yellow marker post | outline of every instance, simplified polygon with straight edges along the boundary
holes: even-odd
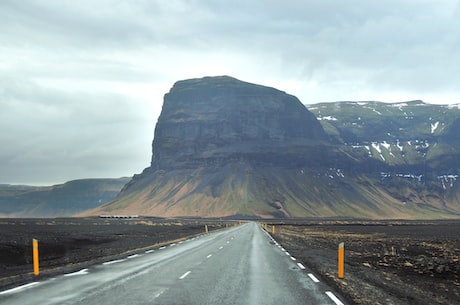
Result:
[[[342,279],[343,277],[344,279],[344,244],[343,242],[339,244],[338,253],[338,278]]]
[[[208,227],[209,226],[205,225],[205,233],[208,234],[209,232],[208,231]]]
[[[276,226],[272,225],[272,235],[276,234],[275,233],[275,227]]]
[[[32,242],[33,246],[33,263],[34,275],[37,276],[39,275],[39,261],[38,244],[38,240],[34,239],[33,240]]]

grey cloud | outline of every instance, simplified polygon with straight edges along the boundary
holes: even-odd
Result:
[[[119,47],[136,42],[140,36],[149,36],[150,30],[142,24],[136,14],[136,10],[132,10],[134,2],[92,1],[82,1],[74,2],[70,6],[68,2],[58,1],[1,1],[0,16],[8,22],[8,27],[4,28],[3,36],[9,35],[9,42],[26,46],[32,44],[52,46],[61,45],[79,47],[83,46],[93,49],[99,47]]]
[[[169,84],[189,76],[198,77],[218,71],[253,82],[278,84],[285,81],[297,84],[304,95],[299,97],[304,103],[353,98],[367,93],[366,100],[397,91],[419,98],[448,94],[459,102],[457,84],[460,74],[460,7],[457,1],[399,0],[377,1],[357,0],[345,1],[278,0],[255,1],[240,0],[230,1],[199,0],[195,1],[106,0],[98,1],[87,0],[77,1],[2,0],[0,4],[0,106],[0,123],[1,133],[0,164],[2,168],[0,182],[39,179],[40,175],[56,180],[102,175],[109,176],[138,172],[148,165],[156,115],[145,112],[154,106],[158,113],[165,91],[141,93],[121,87],[162,84]]]
[[[451,78],[458,78],[460,69],[459,41],[460,33],[459,19],[455,17],[455,1],[346,1],[290,1],[286,2],[266,1],[258,3],[243,1],[222,2],[218,1],[209,1],[204,4],[209,12],[214,18],[208,18],[204,26],[213,29],[210,38],[212,44],[214,38],[217,45],[225,45],[232,50],[244,48],[263,57],[281,59],[286,71],[294,69],[303,71],[304,78],[311,79],[315,77],[333,78],[333,70],[355,70],[360,72],[355,77],[360,78],[371,87],[379,87],[381,83],[375,81],[397,73],[402,75],[393,81],[388,77],[382,84],[386,90],[387,84],[396,90],[406,88],[411,90],[443,89],[446,84],[452,83]],[[438,69],[444,69],[445,73],[438,73]]]
[[[113,177],[132,174],[141,170],[147,164],[150,144],[152,136],[152,123],[150,117],[146,118],[136,101],[112,94],[68,93],[64,91],[44,89],[32,82],[2,81],[3,87],[0,93],[2,108],[0,115],[0,140],[2,147],[0,154],[0,163],[2,167],[0,182],[23,181],[35,182],[44,179],[57,182],[78,177],[99,177],[104,174]]]

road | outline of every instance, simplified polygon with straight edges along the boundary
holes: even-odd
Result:
[[[302,304],[343,304],[343,299],[334,293],[313,274],[293,257],[255,223],[249,223],[244,225],[190,239],[182,242],[151,250],[119,260],[111,261],[72,273],[63,275],[0,292],[0,304],[16,305],[39,304],[163,304],[255,304],[287,304],[291,305]]]

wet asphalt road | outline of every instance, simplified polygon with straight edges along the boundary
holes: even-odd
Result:
[[[244,225],[198,237],[179,243],[133,255],[122,260],[112,261],[83,270],[0,292],[0,304],[16,305],[39,304],[163,304],[255,304],[292,304],[340,304],[344,300],[318,279],[319,275],[314,275],[279,245],[254,222]]]

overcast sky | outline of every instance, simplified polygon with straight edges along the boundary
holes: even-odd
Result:
[[[393,102],[421,99],[429,103],[460,103],[460,6],[457,0],[319,0],[315,1],[243,0],[150,1],[146,0],[20,0],[0,0],[0,183],[52,184],[80,178],[130,176],[141,171],[150,164],[154,127],[161,110],[163,97],[177,80],[206,76],[229,75],[245,81],[272,86],[298,97],[304,104],[344,100],[373,100]]]

